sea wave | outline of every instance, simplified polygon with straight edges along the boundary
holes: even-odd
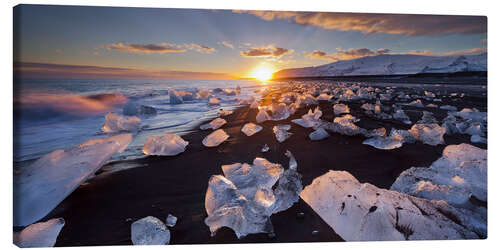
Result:
[[[21,116],[26,119],[39,120],[41,117],[46,118],[51,118],[62,115],[79,116],[100,115],[122,106],[128,102],[128,98],[119,92],[111,93],[106,93],[86,96],[66,93],[34,92],[30,92],[21,95],[14,99],[14,113]]]

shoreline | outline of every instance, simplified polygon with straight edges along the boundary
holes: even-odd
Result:
[[[298,171],[302,176],[302,185],[307,186],[315,178],[331,170],[346,170],[362,182],[368,182],[380,188],[389,188],[401,172],[411,167],[428,167],[434,161],[440,157],[445,146],[465,142],[471,144],[468,136],[461,135],[445,136],[446,145],[431,146],[420,143],[406,144],[400,148],[392,150],[380,150],[363,144],[364,136],[347,136],[331,133],[327,139],[319,141],[310,141],[308,135],[314,129],[301,127],[289,121],[300,117],[316,104],[306,108],[302,108],[285,120],[281,121],[268,121],[261,123],[263,130],[249,138],[240,131],[242,126],[248,122],[254,122],[258,110],[247,107],[236,108],[232,114],[223,118],[228,122],[222,127],[231,137],[216,148],[208,148],[202,145],[201,140],[212,131],[197,130],[181,137],[189,142],[186,151],[176,156],[149,156],[125,162],[142,166],[113,172],[100,171],[95,177],[79,187],[45,218],[62,217],[67,221],[58,238],[56,246],[130,245],[130,226],[132,222],[147,216],[153,216],[164,220],[169,213],[179,218],[177,225],[171,229],[171,244],[252,243],[327,242],[343,241],[310,207],[301,200],[287,210],[271,216],[275,234],[274,238],[262,233],[248,236],[238,240],[230,228],[222,228],[213,238],[204,222],[206,215],[204,204],[205,194],[210,176],[223,173],[219,166],[239,162],[251,163],[255,157],[262,157],[286,167],[289,159],[283,154],[289,149],[298,162]],[[360,111],[360,103],[349,103],[351,114],[361,119],[359,126],[368,129],[383,127],[390,128],[408,129],[412,126],[392,121],[383,121],[372,119]],[[291,124],[292,136],[282,143],[277,142],[271,128],[278,124]],[[322,119],[332,121],[334,116],[331,103],[321,100],[319,105],[323,113]],[[427,108],[407,107],[415,111],[407,112],[413,122],[420,118],[419,110],[431,110]],[[267,104],[273,101],[277,93],[272,91],[260,103]],[[447,114],[445,110],[432,109],[439,120]],[[460,107],[471,106],[465,98],[460,105],[452,103]],[[265,153],[260,152],[265,143],[271,149]],[[304,218],[298,218],[297,212],[304,212]],[[477,101],[481,98],[471,97],[470,102]],[[484,148],[485,144],[472,144]],[[311,231],[320,231],[314,236]]]

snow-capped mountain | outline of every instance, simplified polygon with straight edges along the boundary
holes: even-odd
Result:
[[[419,73],[448,73],[472,71],[487,71],[487,53],[483,53],[476,55],[444,56],[430,56],[403,54],[387,54],[372,56],[349,60],[339,61],[332,63],[314,67],[285,69],[277,72],[273,75],[276,78],[301,77],[339,76],[376,75],[416,74]]]

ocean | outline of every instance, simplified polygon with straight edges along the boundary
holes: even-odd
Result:
[[[23,165],[57,149],[66,149],[80,144],[92,138],[108,136],[100,131],[105,119],[105,115],[109,112],[123,114],[123,106],[127,103],[131,102],[156,108],[156,115],[137,115],[141,120],[141,128],[134,135],[133,141],[125,151],[114,156],[110,161],[134,159],[143,156],[142,147],[149,136],[160,136],[168,132],[180,135],[190,132],[201,123],[216,117],[219,109],[234,109],[238,107],[241,99],[247,99],[253,97],[259,100],[261,90],[266,88],[266,82],[247,80],[191,80],[145,79],[43,79],[15,79],[14,88],[14,166]],[[213,95],[220,99],[220,105],[208,105],[208,99],[194,99],[178,104],[170,104],[170,99],[168,93],[170,89],[195,93],[199,90],[211,90]],[[239,86],[242,92],[237,95],[229,95],[220,90],[228,89],[233,90]]]

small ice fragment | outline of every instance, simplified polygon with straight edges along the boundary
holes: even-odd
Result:
[[[179,104],[183,103],[182,96],[176,91],[172,89],[171,89],[168,91],[170,100],[170,104]]]
[[[451,111],[457,111],[457,108],[455,106],[447,105],[442,105],[441,107],[440,105],[440,109]]]
[[[309,134],[309,138],[312,140],[321,140],[327,138],[329,135],[323,128],[319,128]]]
[[[177,217],[174,216],[170,214],[169,213],[166,219],[166,226],[170,227],[174,227],[175,226],[177,221]]]
[[[133,131],[138,130],[141,123],[141,119],[135,116],[126,117],[112,112],[110,112],[106,114],[105,118],[105,122],[101,129],[104,133],[115,133],[125,131]]]
[[[220,101],[220,99],[215,97],[213,97],[209,98],[208,106],[209,105],[219,105]]]
[[[210,96],[211,92],[208,90],[199,90],[196,95],[197,99],[206,99]]]
[[[431,103],[427,105],[426,106],[426,107],[431,108],[435,108],[439,107],[435,104]]]
[[[153,115],[157,114],[157,112],[155,108],[148,106],[143,105],[133,102],[129,102],[123,106],[123,114],[128,116],[139,115]]]
[[[470,140],[471,140],[472,143],[480,143],[487,144],[487,139],[478,135],[472,135]]]
[[[32,224],[25,228],[20,232],[15,232],[13,237],[13,241],[15,245],[21,248],[35,248],[50,247],[54,247],[58,236],[61,230],[65,224],[65,220],[62,218],[54,218],[56,219],[51,219],[45,222],[41,222]]]
[[[289,159],[289,169],[295,170],[296,172],[298,165],[294,157],[290,151],[288,149],[285,153],[285,154]]]
[[[214,130],[218,129],[227,123],[228,122],[224,119],[220,118],[213,119],[210,123],[204,124],[200,126],[200,129],[205,130],[210,129]]]
[[[234,112],[231,110],[225,110],[221,109],[217,111],[218,115],[221,116],[227,116],[232,114]]]
[[[262,147],[261,152],[268,152],[270,148],[269,147],[266,143],[263,148]]]
[[[167,132],[165,135],[160,137],[150,136],[147,140],[142,149],[143,153],[147,155],[153,155],[172,156],[177,155],[185,151],[185,148],[189,143],[181,138],[181,137],[175,134]]]
[[[411,102],[407,104],[405,104],[403,105],[418,107],[424,107],[424,106],[421,100],[419,99],[416,100]]]
[[[291,125],[278,125],[273,127],[273,131],[275,134],[276,138],[280,143],[284,141],[292,135],[293,133],[288,132],[286,131],[290,129],[290,127],[286,127]]]
[[[424,111],[423,110],[423,114],[421,120],[417,121],[417,123],[422,124],[438,123],[432,112]]]
[[[349,107],[347,105],[343,104],[336,104],[333,106],[334,114],[337,115],[345,113],[350,113]]]
[[[263,122],[271,119],[269,115],[265,109],[260,109],[256,117],[256,121],[257,123],[261,123]]]
[[[324,93],[320,94],[317,98],[317,100],[322,100],[327,101],[332,100],[330,99],[334,96],[330,95],[326,94],[327,93]]]
[[[376,136],[363,141],[363,144],[372,146],[378,149],[387,150],[389,150],[401,147],[403,145],[403,141],[401,139],[397,139],[393,137],[377,136]]]
[[[207,136],[203,139],[202,143],[207,147],[214,147],[218,146],[228,138],[229,138],[229,135],[222,129],[218,129]]]
[[[392,115],[394,119],[399,120],[406,124],[411,124],[411,123],[410,119],[402,109],[397,109],[393,115]]]
[[[263,127],[259,125],[257,125],[253,123],[246,123],[242,128],[241,130],[245,135],[250,136],[251,136],[260,131],[264,128]]]
[[[170,240],[170,232],[163,222],[157,218],[152,216],[148,216],[132,223],[131,228],[131,240],[134,245],[165,245],[169,244]]]

